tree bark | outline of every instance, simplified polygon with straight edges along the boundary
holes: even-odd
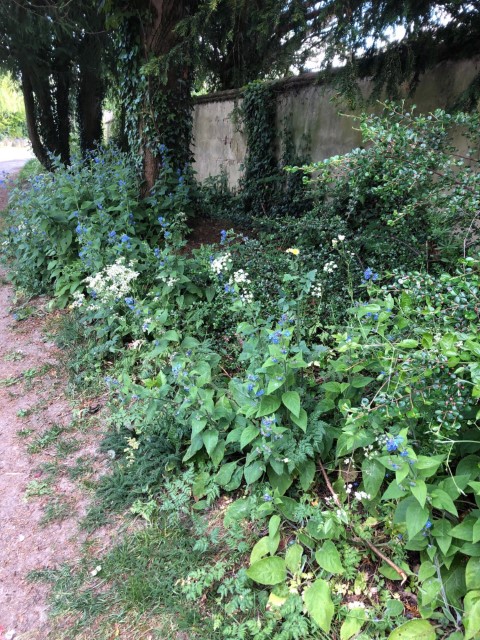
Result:
[[[24,67],[21,71],[22,90],[25,108],[27,130],[34,154],[42,165],[47,169],[51,169],[51,163],[47,152],[40,138],[37,126],[37,121],[35,111],[35,104],[32,85],[28,71]]]

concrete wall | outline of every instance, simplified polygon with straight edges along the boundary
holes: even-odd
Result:
[[[309,153],[314,162],[331,156],[346,153],[361,143],[361,137],[352,118],[344,117],[340,113],[352,115],[351,111],[335,101],[336,93],[332,86],[322,82],[320,74],[311,73],[275,83],[275,90],[277,94],[277,127],[280,132],[286,120],[291,126],[297,149],[301,151],[305,144],[305,138],[309,138]],[[230,186],[235,187],[242,172],[241,166],[246,150],[245,139],[232,115],[235,105],[241,103],[241,91],[227,91],[200,97],[195,105],[193,125],[195,165],[198,180],[203,180],[209,176],[218,175],[223,169],[227,172]],[[417,105],[416,113],[424,113],[439,108],[449,107],[480,71],[480,58],[469,60],[442,63],[422,76],[415,95],[409,102]],[[364,81],[362,90],[368,91],[370,82]],[[280,144],[277,143],[277,157],[281,156]]]

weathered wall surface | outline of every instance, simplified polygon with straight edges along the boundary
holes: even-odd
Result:
[[[276,83],[275,88],[277,95],[277,130],[281,131],[286,120],[292,128],[296,146],[300,151],[305,145],[305,139],[309,139],[309,152],[313,161],[348,152],[360,144],[361,138],[353,119],[339,114],[353,115],[351,111],[335,101],[335,90],[327,84],[319,84],[319,74],[306,74],[297,78]],[[241,166],[246,150],[245,140],[232,114],[236,103],[241,103],[241,92],[229,91],[201,97],[195,106],[193,126],[195,162],[194,166],[199,180],[218,174],[223,170],[227,172],[231,186],[235,186],[242,172]],[[422,76],[416,92],[411,102],[417,105],[416,113],[424,113],[439,108],[449,107],[480,71],[480,58],[469,60],[442,63]],[[281,155],[280,143],[276,154]],[[368,81],[363,87],[368,91]]]

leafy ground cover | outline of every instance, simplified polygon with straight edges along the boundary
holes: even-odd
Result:
[[[56,339],[69,353],[71,379],[78,389],[107,389],[109,433],[103,446],[112,461],[112,472],[96,484],[97,503],[84,520],[92,528],[111,513],[128,511],[145,521],[145,529],[85,569],[53,575],[55,611],[76,612],[76,631],[105,617],[105,599],[139,616],[169,601],[174,610],[196,605],[183,619],[189,637],[294,640],[298,638],[411,638],[469,640],[480,634],[480,564],[478,399],[480,395],[478,319],[479,263],[476,253],[476,222],[479,209],[478,116],[442,113],[415,117],[391,106],[386,115],[361,119],[366,148],[304,168],[305,181],[298,183],[312,209],[289,216],[247,216],[244,232],[222,229],[215,245],[187,246],[188,220],[200,212],[225,216],[243,210],[245,197],[195,184],[190,167],[175,168],[164,148],[161,178],[146,198],[140,198],[133,161],[113,148],[31,180],[31,189],[19,191],[12,197],[4,247],[13,281],[19,290],[52,292],[56,306],[68,307]],[[451,134],[463,126],[466,148],[454,148]],[[176,550],[166,542],[174,535]]]

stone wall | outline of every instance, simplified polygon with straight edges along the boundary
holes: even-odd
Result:
[[[333,155],[344,154],[360,144],[361,138],[351,117],[352,112],[335,100],[335,90],[323,80],[321,74],[310,73],[274,83],[277,96],[277,130],[282,131],[284,121],[288,122],[293,132],[295,145],[299,151],[305,146],[305,139],[309,140],[309,154],[314,162]],[[241,174],[241,166],[246,150],[245,139],[232,113],[236,104],[241,103],[241,92],[233,90],[203,96],[196,101],[193,123],[195,167],[198,179],[202,181],[209,176],[217,175],[224,169],[227,173],[230,186],[235,187]],[[442,63],[422,76],[415,94],[409,102],[417,105],[417,113],[428,112],[437,108],[448,108],[480,71],[480,58]],[[362,90],[369,91],[369,82],[364,80]],[[281,157],[281,144],[277,141],[277,157]]]

